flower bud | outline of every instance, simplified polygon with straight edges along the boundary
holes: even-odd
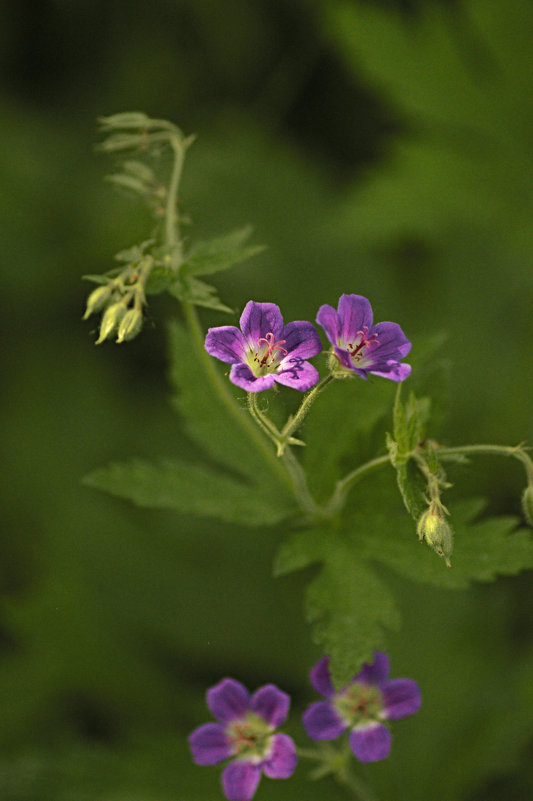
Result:
[[[119,343],[133,339],[140,332],[143,322],[142,312],[138,309],[134,308],[129,310],[128,310],[122,318],[118,327],[117,340],[115,340]]]
[[[525,520],[529,525],[533,527],[533,485],[529,484],[524,491],[522,495],[522,508]]]
[[[126,313],[126,307],[123,302],[117,302],[108,307],[105,311],[102,317],[99,333],[99,337],[95,344],[100,344],[105,340],[111,337]]]
[[[436,504],[432,503],[428,508],[420,517],[417,524],[417,533],[420,541],[425,541],[437,554],[444,559],[447,566],[451,567],[450,557],[453,551],[453,532],[450,526],[445,519],[443,511]]]
[[[92,314],[102,310],[110,297],[111,291],[109,284],[105,285],[102,285],[93,290],[90,294],[88,298],[85,312],[82,319],[88,319]]]

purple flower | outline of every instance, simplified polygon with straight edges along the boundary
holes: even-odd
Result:
[[[362,296],[351,294],[343,294],[339,300],[337,311],[327,304],[320,307],[316,320],[321,325],[334,348],[335,353],[343,368],[353,371],[365,379],[369,372],[398,382],[403,381],[411,373],[411,366],[407,364],[400,364],[399,360],[406,356],[412,347],[398,324],[390,322],[384,322],[372,325],[373,315],[370,302]]]
[[[297,759],[295,745],[289,736],[282,734],[273,734],[274,730],[286,720],[290,702],[289,696],[272,684],[261,687],[251,696],[245,687],[239,682],[230,678],[226,678],[206,692],[208,707],[219,723],[207,723],[194,730],[188,738],[195,764],[204,765],[214,765],[230,757],[236,758],[225,766],[222,776],[223,789],[228,801],[250,801],[256,791],[262,771],[270,778],[289,778],[296,767]]]
[[[303,723],[310,738],[314,740],[328,740],[338,738],[345,730],[350,729],[350,745],[356,757],[363,762],[371,762],[386,758],[390,752],[391,738],[389,730],[381,721],[399,719],[416,713],[421,705],[420,691],[416,682],[410,679],[398,679],[388,680],[389,660],[385,653],[375,652],[373,663],[364,665],[360,673],[342,690],[335,692],[328,669],[329,657],[321,659],[311,671],[311,682],[316,691],[327,699],[312,704],[303,714]]]
[[[314,326],[310,322],[298,321],[285,324],[278,306],[272,303],[258,303],[250,300],[246,305],[240,319],[240,330],[234,326],[223,326],[209,329],[205,341],[205,347],[209,354],[231,365],[230,381],[249,392],[257,392],[271,388],[275,382],[303,391],[310,389],[320,379],[316,368],[305,360],[320,353],[322,346]]]

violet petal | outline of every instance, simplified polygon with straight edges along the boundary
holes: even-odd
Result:
[[[261,766],[244,761],[234,760],[227,765],[222,774],[222,782],[224,792],[228,801],[250,801],[255,793],[259,783],[261,775]]]
[[[234,326],[220,326],[222,327],[209,328],[205,340],[205,348],[210,355],[215,357],[224,362],[234,364],[242,362],[245,355],[245,340],[240,330]]]
[[[321,659],[312,669],[310,675],[310,680],[313,687],[317,692],[327,698],[333,697],[336,693],[331,678],[329,670],[329,655]]]
[[[312,323],[305,321],[294,321],[286,325],[282,330],[281,338],[286,341],[284,346],[290,356],[298,356],[304,359],[311,358],[321,352],[322,346],[320,339],[317,332]]]
[[[208,690],[206,694],[207,704],[209,709],[215,718],[222,722],[229,722],[242,716],[247,709],[250,697],[246,688],[239,682],[230,678],[226,678]]]
[[[258,303],[250,300],[246,305],[242,313],[240,320],[240,326],[244,336],[251,348],[256,349],[259,339],[265,338],[268,333],[272,333],[275,340],[281,339],[280,335],[283,327],[283,319],[279,308],[276,304],[270,303]]]
[[[391,745],[391,736],[389,731],[383,724],[377,723],[371,723],[353,728],[349,737],[350,745],[355,756],[362,762],[371,762],[381,760],[387,757],[389,753]]]
[[[333,307],[327,304],[323,304],[319,309],[316,317],[316,321],[323,329],[328,339],[333,345],[337,344],[339,336],[339,320],[337,312]]]
[[[290,737],[284,734],[277,734],[272,737],[272,749],[270,757],[263,763],[262,768],[267,777],[277,779],[284,779],[290,777],[294,771],[298,760],[294,743]]]
[[[320,378],[319,373],[313,365],[297,356],[293,356],[289,355],[283,359],[277,371],[273,376],[276,382],[301,391],[306,391],[316,384]]]
[[[232,750],[231,746],[228,742],[225,733],[225,727],[219,723],[207,723],[197,728],[190,734],[188,739],[194,762],[199,765],[215,765],[232,755]]]
[[[393,720],[399,719],[413,714],[417,712],[421,705],[421,697],[420,690],[417,684],[414,680],[401,678],[389,681],[386,685],[383,691],[384,701],[384,709],[383,716],[388,719]]]
[[[404,363],[400,363],[395,361],[391,361],[385,370],[383,366],[379,366],[379,369],[370,368],[369,371],[374,375],[392,380],[398,382],[405,380],[411,374],[411,365]]]
[[[370,329],[372,325],[372,321],[373,317],[371,305],[367,298],[353,294],[343,294],[339,300],[338,311],[340,322],[340,338],[343,345],[353,341],[359,331],[363,330],[365,326]]]
[[[249,392],[258,392],[272,388],[275,382],[275,375],[272,374],[256,377],[251,370],[246,364],[236,364],[232,366],[230,373],[230,380],[236,385]]]
[[[253,695],[249,704],[249,709],[259,715],[275,729],[284,722],[287,716],[290,704],[290,698],[288,694],[282,691],[273,684],[269,684],[258,689]]]
[[[389,672],[389,659],[385,653],[376,651],[374,654],[374,661],[370,664],[364,664],[360,673],[355,677],[353,681],[376,685],[381,688],[385,686]]]
[[[399,325],[392,322],[382,322],[375,325],[372,329],[372,333],[376,334],[378,338],[378,342],[371,350],[372,354],[379,354],[379,359],[394,357],[398,359],[405,357],[411,350],[412,344],[407,338]]]
[[[307,733],[310,738],[314,740],[328,740],[337,738],[347,729],[347,725],[340,717],[332,705],[329,701],[320,701],[311,704],[302,716],[302,720]]]

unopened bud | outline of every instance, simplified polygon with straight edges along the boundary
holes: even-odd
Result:
[[[529,525],[533,527],[533,485],[529,484],[524,491],[522,495],[522,508],[525,520]]]
[[[428,508],[420,517],[417,524],[417,533],[420,541],[425,541],[438,555],[444,559],[447,566],[451,567],[450,557],[453,551],[453,532],[450,526],[445,519],[444,513],[439,507],[432,503]]]
[[[111,337],[126,313],[126,306],[121,302],[113,304],[106,309],[102,317],[99,333],[99,337],[95,344],[100,344],[107,339]]]
[[[127,311],[126,313],[122,318],[118,327],[117,338],[117,342],[119,343],[133,339],[141,330],[143,322],[142,312],[138,309],[133,308]]]
[[[102,285],[93,290],[90,294],[88,298],[85,312],[82,319],[87,319],[94,313],[101,311],[107,303],[111,293],[111,289],[109,285]]]

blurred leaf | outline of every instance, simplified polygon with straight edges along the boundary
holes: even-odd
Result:
[[[393,488],[387,478],[381,478],[361,499],[351,517],[351,526],[354,532],[364,532],[363,536],[352,535],[353,545],[361,556],[380,562],[415,581],[456,589],[467,588],[473,581],[492,581],[499,575],[511,575],[533,567],[533,542],[529,530],[517,529],[518,519],[506,516],[476,520],[486,504],[481,500],[473,499],[450,505],[450,522],[455,532],[455,545],[451,569],[446,569],[430,550],[419,544],[412,521],[398,510]]]
[[[264,245],[245,245],[253,230],[249,225],[208,242],[201,242],[193,245],[180,268],[180,277],[211,274],[226,270],[236,264],[246,260],[264,250]]]
[[[399,613],[393,598],[388,589],[376,575],[368,563],[359,559],[355,550],[339,536],[323,530],[294,534],[281,549],[276,560],[275,570],[278,575],[304,567],[311,563],[321,561],[322,567],[318,576],[311,581],[306,592],[306,606],[307,616],[313,627],[313,638],[331,659],[332,678],[337,687],[345,685],[359,670],[364,662],[372,663],[374,651],[385,647],[384,628],[393,629],[398,628],[400,623]]]
[[[184,514],[217,517],[225,521],[251,525],[273,524],[287,516],[291,508],[283,504],[283,498],[267,497],[250,483],[240,482],[216,473],[207,468],[184,462],[168,460],[158,464],[137,460],[130,463],[114,464],[97,470],[85,477],[84,484],[130,500],[140,506],[155,508],[169,508]]]

